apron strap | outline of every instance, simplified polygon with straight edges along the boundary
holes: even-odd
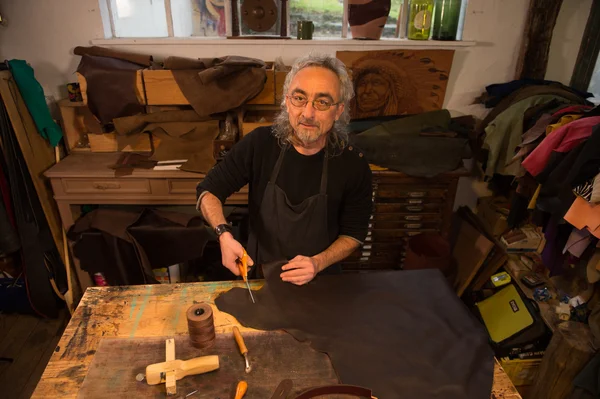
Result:
[[[271,175],[269,182],[275,184],[277,179],[280,168],[284,158],[285,153],[288,147],[288,145],[284,145],[286,146],[283,146],[280,152],[278,159],[274,168]]]
[[[328,173],[328,153],[327,146],[326,144],[324,155],[322,174],[321,178],[320,195],[326,195],[327,191]]]

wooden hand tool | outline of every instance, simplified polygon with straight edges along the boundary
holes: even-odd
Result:
[[[254,304],[255,302],[254,298],[252,292],[252,291],[249,286],[247,278],[248,270],[248,266],[247,264],[248,260],[248,256],[246,251],[244,249],[243,256],[237,260],[237,263],[240,270],[240,274],[241,274],[250,294],[251,299]]]
[[[181,379],[187,376],[205,373],[215,370],[219,368],[219,356],[207,356],[190,359],[185,361],[175,359],[175,346],[174,339],[168,339],[166,342],[166,362],[153,364],[146,367],[146,380],[149,385],[153,385],[165,383],[167,394],[170,395],[176,394],[176,381]]]
[[[251,367],[249,363],[248,356],[248,350],[245,344],[242,336],[237,326],[234,326],[233,329],[234,337],[237,344],[240,350],[240,352],[243,356],[245,360],[245,372],[248,373],[251,371]]]
[[[248,384],[245,382],[247,381],[240,381],[237,386],[234,399],[242,399],[246,392],[247,392]]]

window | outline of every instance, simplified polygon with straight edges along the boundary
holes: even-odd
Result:
[[[230,24],[232,0],[99,0],[101,9],[106,10],[103,14],[106,37],[123,38],[199,37],[225,37],[231,30]],[[289,12],[289,36],[296,38],[298,21],[309,20],[314,22],[315,30],[313,36],[317,38],[342,38],[344,14],[344,0],[288,0]],[[404,0],[391,0],[391,9],[382,34],[383,38],[398,38],[397,26],[401,7]],[[280,25],[279,17],[273,28],[266,32],[254,32],[244,26],[241,30],[242,35],[270,35],[277,34]],[[244,0],[237,0],[238,16]],[[348,28],[346,36],[351,37],[351,32]],[[467,2],[463,0],[463,11]],[[280,0],[274,0],[279,4]]]

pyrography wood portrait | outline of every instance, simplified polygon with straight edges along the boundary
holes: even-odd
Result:
[[[349,68],[354,86],[355,94],[351,104],[351,114],[353,119],[391,115],[413,114],[441,109],[443,105],[449,75],[454,54],[454,50],[384,50],[382,51],[363,51],[357,52],[343,51],[337,52],[336,56]]]

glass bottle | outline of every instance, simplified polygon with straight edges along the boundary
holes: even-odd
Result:
[[[434,4],[434,0],[410,0],[409,4],[408,21],[408,29],[407,38],[413,40],[428,40],[430,35],[432,16]]]
[[[457,31],[461,8],[462,0],[435,0],[435,12],[432,33],[432,40],[456,40]]]

